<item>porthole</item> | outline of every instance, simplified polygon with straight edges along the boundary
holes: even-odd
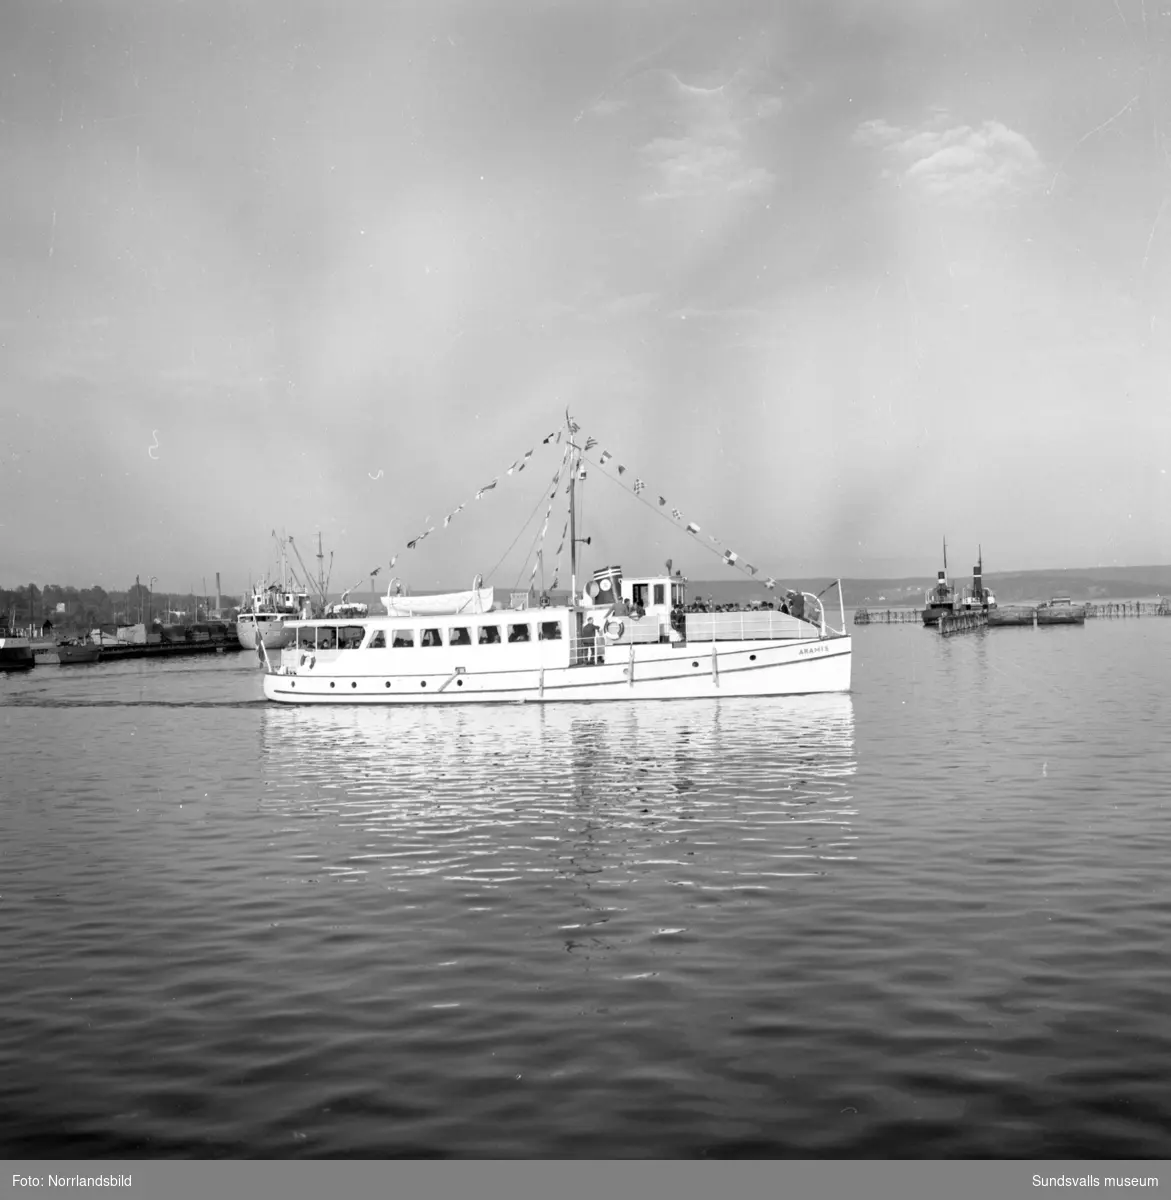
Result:
[[[425,688],[427,685],[425,680],[420,682],[420,686]]]
[[[756,661],[756,655],[751,653],[750,657],[750,661]]]
[[[463,685],[463,680],[461,679],[457,681],[457,687],[462,687]]]
[[[296,682],[294,681],[291,682],[291,687],[295,688],[296,686]]]
[[[356,689],[357,685],[356,681],[355,681],[351,683],[351,687]]]
[[[390,688],[391,687],[391,683],[389,680],[385,682],[385,686],[386,688]]]
[[[336,683],[332,681],[330,683],[330,687],[333,688],[337,685],[334,684]]]
[[[693,661],[692,666],[694,667],[692,668],[697,668],[699,665],[698,661]]]

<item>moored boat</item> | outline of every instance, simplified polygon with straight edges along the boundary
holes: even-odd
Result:
[[[101,646],[89,641],[63,641],[57,647],[60,665],[74,665],[99,662],[101,654]]]
[[[973,570],[973,581],[971,586],[965,589],[959,600],[958,609],[964,612],[982,612],[987,613],[996,608],[997,604],[995,597],[991,591],[984,586],[982,568],[982,547],[978,547],[978,561]]]
[[[686,580],[676,572],[624,578],[620,567],[603,568],[579,591],[577,584],[576,492],[585,448],[572,440],[578,429],[567,417],[566,451],[554,484],[568,474],[570,586],[567,604],[535,603],[533,591],[513,595],[509,608],[499,606],[477,577],[470,591],[415,597],[386,594],[386,615],[288,620],[291,637],[276,657],[261,648],[265,698],[282,704],[414,704],[649,700],[731,696],[775,696],[850,691],[852,655],[839,582],[840,629],[829,624],[820,597],[801,592],[800,617],[778,607],[708,612],[685,612]],[[729,551],[723,561],[734,566],[739,556]]]
[[[241,646],[246,649],[256,649],[262,644],[269,649],[279,648],[284,642],[286,621],[305,615],[308,598],[307,594],[281,590],[274,584],[255,590],[247,606],[238,613],[236,624],[236,635]]]
[[[35,664],[34,654],[29,638],[4,626],[0,626],[0,670],[10,671],[31,669]]]
[[[925,626],[937,625],[942,615],[954,612],[956,608],[956,599],[955,590],[949,582],[947,576],[946,549],[946,540],[943,542],[943,554],[944,568],[938,572],[936,584],[925,592],[925,606],[922,612],[922,618]]]
[[[1052,597],[1049,601],[1037,606],[1036,613],[1037,625],[1071,624],[1078,625],[1084,624],[1086,617],[1086,606],[1074,604],[1069,596]]]

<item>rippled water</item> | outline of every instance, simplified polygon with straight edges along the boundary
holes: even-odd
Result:
[[[41,669],[0,680],[0,935],[5,1001],[0,1037],[0,1148],[10,1156],[1067,1156],[1162,1157],[1171,1152],[1171,909],[1167,674],[1171,619],[995,631],[947,639],[913,626],[857,630],[853,696],[610,706],[291,710],[264,706],[252,658]]]

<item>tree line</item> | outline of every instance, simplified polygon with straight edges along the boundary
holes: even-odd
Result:
[[[208,619],[215,598],[189,593],[183,594],[152,591],[146,585],[136,584],[124,591],[107,591],[99,586],[81,589],[55,584],[38,585],[31,583],[13,588],[0,588],[0,625],[41,628],[47,621],[56,632],[83,633],[102,625],[126,625],[142,622],[156,625],[170,623],[188,624]],[[238,598],[221,596],[224,614],[234,611],[239,602]]]

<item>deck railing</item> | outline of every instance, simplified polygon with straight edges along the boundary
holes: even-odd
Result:
[[[776,640],[808,638],[822,634],[821,622],[812,623],[775,610],[740,611],[686,614],[685,626],[687,641],[754,640]]]

